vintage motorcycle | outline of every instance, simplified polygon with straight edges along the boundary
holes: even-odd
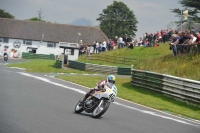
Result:
[[[8,54],[5,54],[4,57],[4,61],[6,61],[7,63],[8,58]]]
[[[114,102],[114,100],[117,94],[117,90],[116,86],[110,83],[106,83],[103,89],[99,91],[94,91],[86,100],[82,101],[83,99],[80,100],[75,107],[75,113],[82,113],[80,112],[84,111],[88,113],[92,113],[92,117],[94,118],[98,118],[102,116],[107,110],[108,109],[111,102]]]

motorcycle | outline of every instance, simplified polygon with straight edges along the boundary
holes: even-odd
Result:
[[[8,58],[8,54],[5,54],[4,57],[4,61],[6,61],[7,63]]]
[[[114,102],[114,100],[116,97],[117,93],[117,89],[115,85],[108,83],[106,83],[103,89],[99,91],[95,91],[91,93],[89,97],[83,101],[82,101],[83,99],[80,100],[75,107],[75,113],[79,114],[80,113],[83,111],[87,112],[88,113],[92,113],[92,117],[94,118],[98,118],[102,116],[107,110],[109,107],[111,102]]]

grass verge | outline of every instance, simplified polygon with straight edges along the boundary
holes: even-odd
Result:
[[[65,69],[57,68],[56,67],[56,63],[55,65],[56,61],[55,60],[51,60],[35,59],[29,59],[29,62],[17,63],[9,64],[6,66],[10,67],[14,67],[25,68],[27,72],[32,72],[49,73],[75,73],[80,74],[89,73],[93,73],[91,72],[87,72],[79,70],[77,70],[69,68],[66,67]]]

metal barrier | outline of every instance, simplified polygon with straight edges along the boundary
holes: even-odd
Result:
[[[179,52],[183,52],[184,51],[186,53],[190,53],[194,55],[199,54],[200,54],[200,45],[194,44],[188,45],[190,44],[185,45],[179,44],[175,44],[170,46],[170,50],[172,50],[172,54],[175,56],[179,54]]]
[[[156,91],[172,97],[178,99],[179,99],[188,103],[193,104],[200,106],[200,82],[198,81],[186,79],[168,75],[155,73],[147,71],[133,70],[132,71],[132,79],[131,84],[134,86],[142,87],[148,89]]]
[[[58,68],[62,68],[62,61],[58,60],[56,60],[55,67]]]
[[[131,68],[125,68],[114,66],[99,65],[95,64],[85,63],[74,61],[69,60],[68,63],[68,67],[75,69],[83,70],[88,71],[96,72],[105,73],[112,74],[127,75],[131,75]]]
[[[48,55],[42,54],[28,53],[23,52],[22,54],[22,58],[25,59],[44,59],[51,60],[55,60],[55,55],[52,54]]]
[[[81,62],[79,62],[68,60],[68,67],[81,70],[85,70],[85,68],[86,64]]]

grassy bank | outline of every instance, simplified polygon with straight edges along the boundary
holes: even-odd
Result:
[[[129,57],[136,59],[138,60],[133,61],[130,63],[134,65],[134,69],[140,70],[144,70],[165,74],[167,74],[184,78],[186,78],[200,81],[200,75],[199,70],[200,72],[200,67],[198,67],[198,64],[200,64],[200,55],[185,54],[174,57],[171,50],[169,50],[169,46],[166,42],[166,44],[160,44],[160,46],[156,48],[149,47],[143,48],[145,47],[136,47],[133,49],[126,49],[114,50],[109,52],[105,52],[98,55],[104,55],[106,54],[109,58],[109,55]],[[125,66],[130,67],[130,65],[118,64],[109,63],[109,61],[105,61],[91,60],[84,56],[83,56],[78,60],[82,62],[87,62],[95,64],[100,64],[116,66]]]

